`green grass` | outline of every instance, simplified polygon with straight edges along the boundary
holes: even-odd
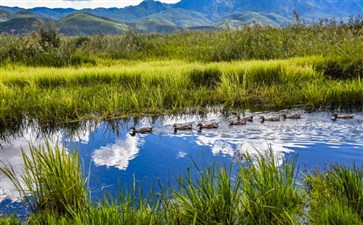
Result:
[[[285,161],[279,166],[271,150],[268,154],[260,153],[253,157],[249,155],[243,155],[237,168],[228,168],[214,164],[210,165],[194,165],[197,173],[192,173],[189,169],[186,174],[179,177],[177,189],[166,185],[160,192],[155,192],[151,189],[147,192],[137,187],[136,183],[127,191],[120,191],[119,197],[106,195],[103,199],[95,200],[90,198],[82,173],[77,153],[67,154],[64,148],[53,148],[48,145],[44,147],[31,147],[30,156],[23,155],[25,166],[21,176],[16,176],[10,168],[4,168],[0,170],[7,175],[17,188],[21,195],[26,196],[25,203],[33,210],[27,219],[27,224],[141,224],[274,224],[363,224],[362,204],[363,200],[363,168],[335,166],[331,169],[306,176],[306,185],[302,186],[300,180],[295,179],[299,171],[295,166],[295,161]],[[1,224],[20,224],[12,217],[0,219]]]
[[[187,108],[199,106],[209,106],[242,107],[246,105],[256,105],[263,109],[294,107],[324,108],[353,107],[362,110],[363,100],[363,84],[361,76],[362,69],[360,64],[356,64],[355,70],[344,78],[332,78],[335,74],[326,68],[334,61],[334,68],[345,65],[346,60],[326,58],[319,56],[306,58],[295,58],[286,60],[218,62],[214,63],[189,62],[172,60],[143,62],[135,61],[100,61],[99,65],[77,68],[72,67],[60,68],[45,67],[5,66],[0,68],[0,120],[5,124],[26,118],[32,121],[38,121],[42,123],[54,123],[75,121],[96,118],[111,118],[144,114],[156,114],[182,111]]]
[[[363,167],[359,168],[355,166],[348,168],[340,166],[332,166],[332,168],[324,173],[318,172],[313,175],[311,174],[307,176],[307,183],[309,188],[309,192],[311,196],[311,212],[308,214],[313,224],[363,224]]]
[[[57,147],[52,148],[48,142],[45,147],[41,146],[37,147],[30,146],[30,156],[26,155],[22,150],[22,159],[24,162],[24,170],[19,178],[11,166],[0,167],[0,171],[6,175],[12,182],[26,202],[30,210],[34,212],[38,211],[47,210],[52,213],[60,214],[61,215],[68,212],[69,209],[76,210],[83,207],[86,202],[87,196],[85,182],[81,172],[77,153],[69,155],[64,148]]]

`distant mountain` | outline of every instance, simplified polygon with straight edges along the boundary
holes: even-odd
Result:
[[[136,6],[129,6],[124,8],[118,9],[120,8],[111,8],[105,9],[107,8],[85,9],[84,9],[80,11],[91,13],[97,16],[113,18],[122,21],[133,21],[145,19],[147,17],[155,13],[159,13],[171,7],[170,5],[162,3],[158,1],[150,0],[145,0]]]
[[[3,19],[6,15],[7,19],[1,22],[0,23],[0,31],[2,32],[14,34],[23,34],[31,32],[35,30],[41,26],[53,21],[51,19],[42,17],[38,15],[31,13],[30,11],[24,10],[23,10],[15,12],[2,11],[4,10],[0,11],[0,18],[4,15]]]
[[[167,21],[173,24],[177,27],[182,28],[194,27],[199,26],[211,26],[213,22],[204,15],[200,13],[193,11],[181,9],[170,8],[162,12],[153,14],[148,17],[149,19],[152,18],[156,18],[165,21]]]
[[[161,33],[178,31],[179,30],[183,30],[187,28],[204,27],[208,27],[212,26],[213,22],[202,14],[197,12],[182,9],[168,8],[161,12],[153,14],[149,16],[142,20],[137,21],[133,21],[128,23],[133,29],[144,32],[161,32]]]
[[[81,12],[77,12],[67,16],[64,18],[56,22],[56,24],[60,32],[66,35],[84,35],[105,34],[121,34],[125,32],[128,28],[126,24],[106,18],[97,17],[91,14]]]
[[[287,26],[290,22],[290,20],[277,14],[271,13],[267,13],[247,12],[237,12],[239,13],[234,13],[224,17],[218,21],[215,25],[215,26],[219,27],[223,27],[222,28],[227,26],[236,28],[240,28],[246,26],[250,26],[254,24],[258,24],[264,26],[274,26],[272,27]]]
[[[85,35],[102,33],[107,34],[119,34],[130,28],[143,32],[171,32],[183,30],[206,29],[215,29],[227,27],[241,27],[256,24],[272,26],[287,26],[291,21],[292,13],[295,9],[302,19],[310,20],[314,18],[330,18],[334,17],[346,19],[350,15],[363,15],[363,0],[182,0],[175,4],[167,4],[152,0],[145,0],[138,5],[121,8],[102,8],[77,10],[69,8],[64,9],[58,8],[53,9],[41,7],[26,10],[16,7],[0,6],[0,32],[22,34],[34,31],[34,27],[39,26],[53,20],[62,34],[67,35]]]
[[[148,32],[167,33],[174,32],[180,30],[179,28],[175,26],[172,22],[164,20],[160,18],[148,18],[143,20],[137,21],[128,22],[127,24],[132,28],[137,31],[142,32]]]
[[[77,12],[77,10],[76,9],[68,8],[57,8],[51,9],[44,7],[36,7],[38,8],[29,9],[29,11],[43,17],[49,18],[54,20],[58,20],[72,13]]]
[[[303,17],[313,18],[326,17],[345,17],[352,15],[363,14],[363,0],[197,0],[181,0],[180,2],[174,5],[174,7],[197,11],[216,17],[224,16],[237,12],[235,11],[244,12],[248,11],[252,12],[275,13],[284,16],[291,16],[293,10],[295,10]]]

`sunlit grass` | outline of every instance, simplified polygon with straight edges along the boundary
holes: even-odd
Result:
[[[361,109],[363,104],[363,83],[359,73],[355,74],[354,78],[345,80],[339,79],[332,79],[316,67],[328,61],[322,57],[316,57],[306,58],[295,58],[287,60],[253,61],[243,61],[212,63],[173,61],[125,62],[112,64],[78,68],[70,67],[61,68],[10,66],[0,67],[0,120],[8,122],[25,118],[42,122],[65,122],[97,118],[110,118],[141,114],[156,114],[181,111],[189,107],[221,105],[239,107],[245,104],[257,104],[266,109],[282,107],[307,107],[311,108],[332,107],[353,107]]]

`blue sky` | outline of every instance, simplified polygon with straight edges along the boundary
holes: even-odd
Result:
[[[86,8],[90,8],[105,7],[103,8],[117,7],[121,8],[130,5],[135,5],[139,4],[142,0],[0,0],[0,5],[5,6],[16,6],[24,8],[44,7],[53,8],[74,8],[79,9]],[[167,3],[175,3],[181,0],[158,0]]]

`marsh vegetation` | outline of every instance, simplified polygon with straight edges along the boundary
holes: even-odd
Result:
[[[210,106],[219,106],[224,110],[254,106],[265,109],[293,108],[322,109],[363,109],[363,40],[362,19],[358,17],[346,23],[327,21],[305,26],[299,23],[287,28],[249,27],[238,30],[231,29],[211,32],[187,32],[171,34],[140,34],[130,31],[121,36],[61,37],[53,30],[45,30],[23,37],[0,34],[0,129],[17,127],[33,121],[43,127],[64,123],[145,115],[181,112],[193,108],[203,111]],[[30,147],[30,155],[22,154],[25,165],[24,172],[20,178],[14,174],[10,167],[2,167],[1,171],[9,177],[23,196],[32,213],[27,219],[28,224],[105,224],[167,224],[363,224],[362,204],[363,192],[362,168],[337,166],[304,176],[304,183],[295,177],[300,173],[293,161],[284,162],[282,166],[276,165],[274,156],[261,154],[256,158],[244,154],[237,171],[227,167],[211,166],[198,167],[198,175],[187,172],[178,179],[179,188],[165,187],[160,192],[140,190],[136,185],[127,192],[121,190],[119,197],[107,197],[96,202],[91,198],[77,153],[69,154],[64,148],[48,146]],[[13,218],[0,219],[0,223],[9,224],[19,223]]]
[[[79,165],[77,153],[73,154],[67,154],[64,148],[48,146],[44,147],[32,147],[30,156],[23,154],[23,159],[26,163],[24,171],[20,177],[15,175],[10,166],[1,169],[12,181],[16,185],[19,192],[26,197],[24,202],[31,210],[31,214],[26,221],[30,224],[105,224],[182,224],[335,224],[340,223],[347,224],[362,224],[363,174],[363,169],[355,166],[347,167],[337,165],[324,171],[306,174],[304,183],[295,178],[300,172],[295,166],[295,159],[285,160],[282,165],[278,165],[276,157],[272,152],[241,156],[241,162],[237,168],[213,165],[195,165],[198,171],[195,175],[188,172],[178,178],[178,189],[163,184],[161,191],[155,192],[152,188],[147,192],[137,187],[136,182],[129,191],[120,191],[120,197],[111,197],[105,194],[105,198],[93,203],[87,189],[87,180],[83,176],[82,169]],[[12,218],[2,219],[2,223],[15,224],[16,220]],[[24,181],[25,186],[19,186]]]

